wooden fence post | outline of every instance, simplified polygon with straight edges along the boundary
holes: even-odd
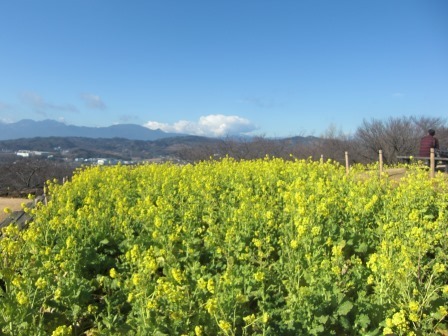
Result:
[[[379,150],[379,170],[380,176],[382,175],[383,171],[383,159],[382,150]]]
[[[349,162],[348,153],[349,152],[345,151],[345,155],[346,171],[347,176],[349,172]]]
[[[434,178],[435,174],[435,155],[434,148],[431,148],[430,151],[430,178]]]

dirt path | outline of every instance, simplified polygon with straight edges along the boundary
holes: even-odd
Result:
[[[30,202],[31,201],[27,199],[13,198],[6,198],[0,197],[0,222],[4,220],[8,215],[4,211],[5,208],[9,208],[13,211],[17,211],[22,209],[21,204]]]

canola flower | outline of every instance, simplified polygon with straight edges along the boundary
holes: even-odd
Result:
[[[113,279],[117,278],[118,277],[118,273],[115,268],[111,268],[109,272],[109,276]]]
[[[347,334],[433,334],[447,329],[448,272],[446,268],[448,197],[448,182],[442,174],[431,180],[420,169],[410,167],[409,174],[398,184],[376,175],[360,178],[356,166],[347,175],[344,167],[330,161],[267,159],[243,161],[227,159],[182,166],[172,164],[81,168],[69,183],[48,182],[49,203],[33,210],[34,221],[26,231],[19,231],[14,225],[3,229],[0,241],[0,276],[7,291],[0,290],[0,328],[3,334],[48,334],[61,335],[81,332],[73,329],[87,324],[92,334],[252,335],[324,335],[331,331]]]
[[[72,335],[72,327],[70,326],[59,326],[53,331],[51,335],[54,336],[65,336]]]

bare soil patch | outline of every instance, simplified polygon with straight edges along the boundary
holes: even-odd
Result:
[[[9,208],[13,211],[17,211],[22,210],[21,204],[24,203],[29,203],[30,201],[29,199],[17,198],[10,198],[0,197],[0,222],[4,220],[8,215],[4,211],[5,208]]]

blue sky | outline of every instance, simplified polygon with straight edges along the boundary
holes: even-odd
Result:
[[[0,122],[13,122],[23,119],[55,119],[69,124],[88,126],[107,126],[119,123],[133,123],[168,131],[213,136],[247,133],[269,136],[320,135],[331,127],[352,134],[364,120],[409,116],[445,117],[448,112],[448,1],[444,0],[287,0],[227,0],[223,1],[197,0],[118,1],[114,0],[28,0],[13,0],[0,2]]]

